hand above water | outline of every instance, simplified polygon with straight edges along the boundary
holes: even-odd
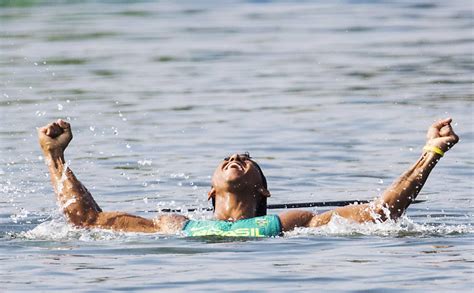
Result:
[[[71,128],[69,123],[63,120],[59,119],[58,120],[38,129],[39,142],[44,154],[47,155],[58,155],[62,156],[64,151],[72,139],[72,133]]]
[[[430,146],[434,146],[440,148],[444,153],[450,149],[459,141],[459,137],[455,133],[451,126],[452,118],[447,118],[438,121],[431,125],[427,133],[427,141],[426,145]]]

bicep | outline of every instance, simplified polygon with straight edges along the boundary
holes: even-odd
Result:
[[[374,216],[376,213],[373,207],[369,204],[355,204],[353,205],[349,205],[342,207],[337,208],[332,212],[342,217],[359,223],[370,222],[374,222]]]
[[[311,220],[315,215],[312,212],[299,210],[294,210],[292,211],[287,211],[280,214],[279,213],[279,218],[281,223],[282,229],[283,232],[290,231],[297,227],[308,227]]]
[[[297,227],[316,227],[321,226],[327,224],[330,220],[335,211],[335,210],[328,211],[321,214],[316,214],[312,212],[299,210],[292,211],[288,211],[281,214],[279,216],[283,232],[290,231]]]
[[[175,214],[166,215],[162,215],[154,219],[149,219],[121,212],[101,212],[92,226],[98,228],[115,230],[125,232],[131,232],[154,233],[158,232],[162,233],[171,234],[175,233],[181,230],[188,219],[184,216]]]
[[[337,215],[355,222],[361,223],[366,222],[373,222],[375,212],[370,204],[360,204],[356,205],[349,205],[337,208],[333,210],[328,211],[318,215],[315,215],[311,220],[309,224],[310,227],[318,227],[329,223],[333,215]]]
[[[311,212],[298,210],[281,213],[279,216],[283,232],[290,231],[297,227],[317,227],[325,225],[329,223],[333,215],[336,214],[341,217],[360,223],[365,222],[370,222],[374,221],[374,212],[369,204],[362,204],[358,205],[350,205],[338,208],[319,214],[315,214]]]
[[[108,229],[126,232],[142,232],[149,233],[158,232],[155,224],[153,220],[121,212],[100,212],[93,226],[99,228],[104,229]]]

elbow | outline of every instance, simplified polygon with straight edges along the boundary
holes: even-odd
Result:
[[[74,226],[80,228],[89,228],[95,226],[95,224],[99,215],[99,213],[95,211],[91,211],[85,212],[82,211],[65,209],[64,214],[68,222],[69,223]]]
[[[309,222],[307,226],[309,227],[313,227],[313,228],[322,226],[327,225],[330,221],[334,213],[334,211],[329,211],[322,214],[313,216],[311,220]]]
[[[391,220],[396,220],[403,215],[405,209],[400,206],[396,203],[376,203],[373,207],[371,207],[372,211],[372,215],[374,222],[384,222],[390,219]]]

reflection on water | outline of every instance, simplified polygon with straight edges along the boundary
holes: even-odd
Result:
[[[468,1],[342,1],[335,3],[293,1],[169,2],[141,1],[0,1],[0,260],[0,281],[4,290],[66,291],[115,290],[279,290],[297,287],[306,292],[322,285],[326,290],[423,291],[452,291],[470,289],[472,266],[472,181],[473,177],[472,12]],[[249,151],[266,173],[272,195],[268,203],[363,199],[373,198],[416,159],[423,144],[425,130],[434,119],[451,115],[462,140],[440,163],[419,197],[428,201],[412,206],[403,222],[363,225],[336,221],[321,229],[301,229],[276,239],[191,239],[180,236],[147,235],[77,230],[66,226],[58,213],[44,163],[37,146],[35,128],[59,117],[71,120],[75,137],[66,154],[73,169],[105,210],[121,210],[152,217],[148,211],[164,208],[183,209],[208,206],[206,199],[211,173],[219,160],[230,153]],[[190,213],[192,218],[210,218],[210,213]]]

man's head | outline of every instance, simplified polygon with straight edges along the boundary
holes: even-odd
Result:
[[[231,194],[241,200],[255,207],[254,216],[259,216],[266,215],[267,203],[267,198],[270,194],[267,188],[267,181],[260,167],[256,162],[252,160],[249,153],[243,154],[235,154],[224,159],[217,167],[212,178],[212,187],[208,194],[213,204],[214,210],[221,208],[216,206],[216,202],[221,202],[215,198],[230,196],[228,195]],[[227,209],[233,208],[226,206]]]

